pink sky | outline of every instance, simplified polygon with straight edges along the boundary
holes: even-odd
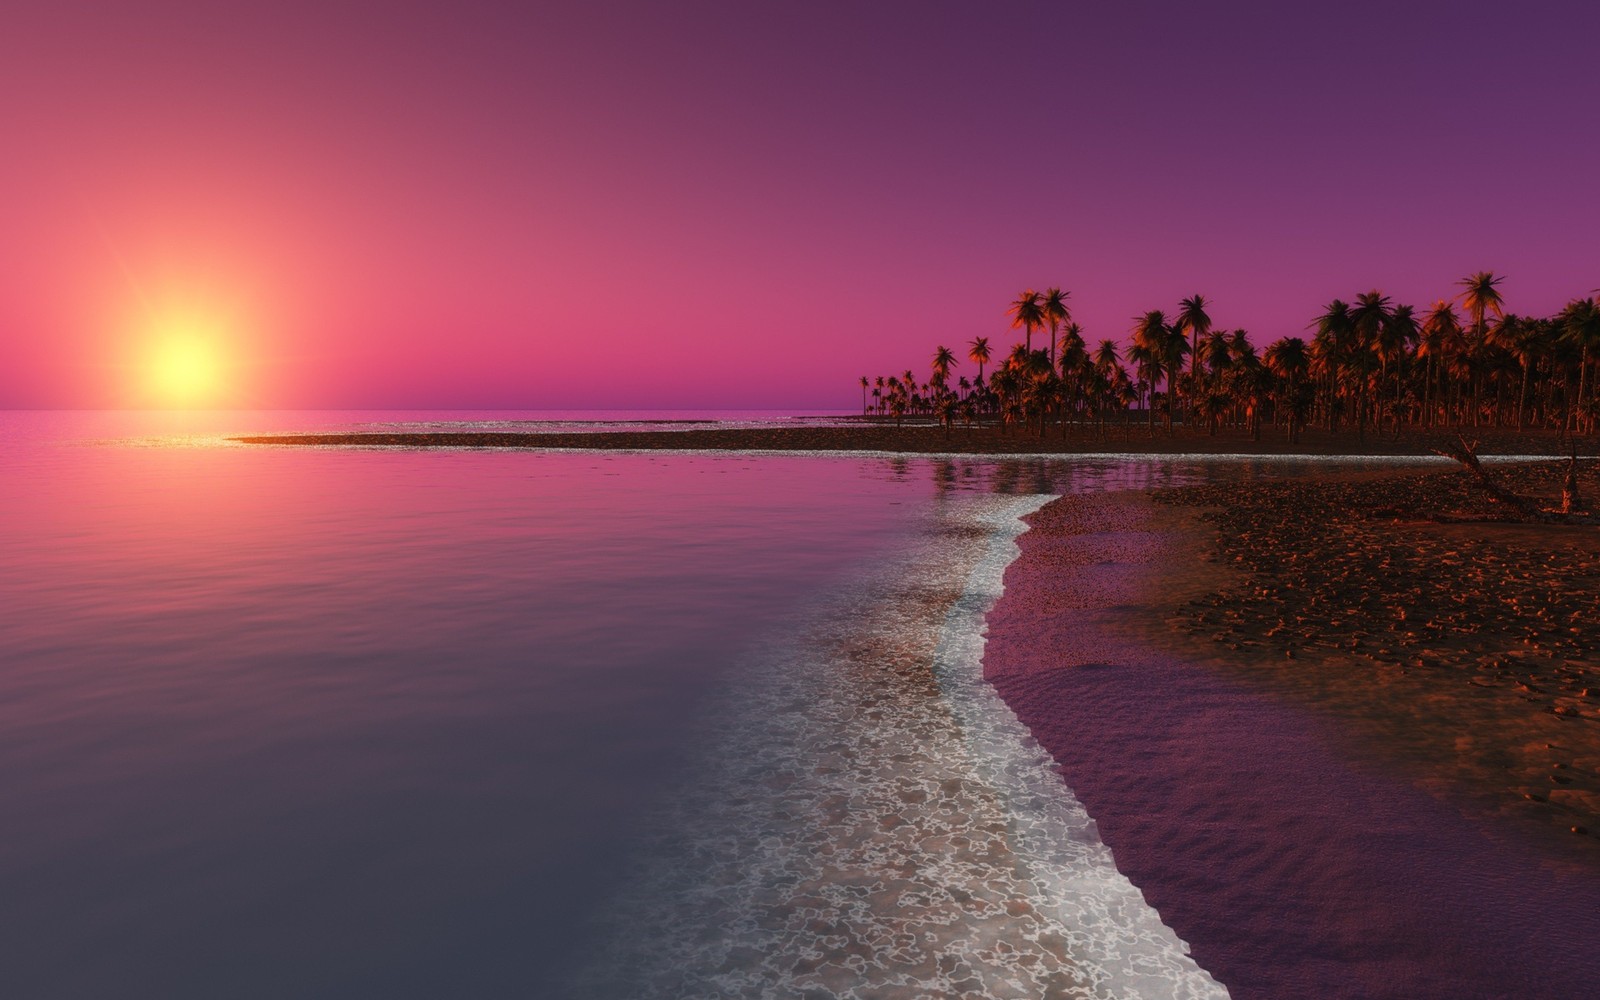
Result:
[[[1600,200],[1595,193],[1600,83],[1592,55],[1600,14],[1592,5],[1255,4],[415,4],[31,3],[7,3],[0,62],[0,407],[113,406],[136,403],[152,315],[223,315],[232,404],[281,407],[855,406],[857,376],[924,367],[936,343],[1010,342],[1004,307],[1024,287],[1062,284],[1089,339],[1123,338],[1134,314],[1203,291],[1218,325],[1247,328],[1258,342],[1301,332],[1323,302],[1376,287],[1419,306],[1448,294],[1467,271],[1496,270],[1511,309],[1541,315],[1600,285]]]

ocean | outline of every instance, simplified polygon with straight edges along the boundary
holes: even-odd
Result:
[[[783,422],[789,414],[717,413],[0,413],[0,995],[20,997],[620,997],[938,994],[984,978],[991,995],[1222,996],[1125,880],[1048,762],[981,678],[982,614],[998,595],[1022,516],[1062,492],[1189,482],[1203,470],[1177,460],[1032,460],[252,447],[228,441],[230,433],[484,427],[696,426],[695,421]]]

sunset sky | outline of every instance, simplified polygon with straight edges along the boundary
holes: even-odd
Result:
[[[1321,303],[1375,287],[1423,306],[1471,270],[1496,270],[1511,310],[1541,315],[1600,285],[1599,7],[1589,4],[1289,4],[449,3],[12,2],[0,27],[0,407],[107,407],[191,401],[257,407],[855,406],[857,376],[925,366],[935,343],[1010,342],[1003,310],[1023,287],[1062,284],[1088,339],[1123,338],[1134,314],[1204,291],[1219,326],[1248,328],[1258,343],[1302,331]],[[192,401],[161,381],[195,365]]]

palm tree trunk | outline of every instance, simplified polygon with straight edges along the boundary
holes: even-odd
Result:
[[[1527,401],[1531,371],[1531,358],[1524,358],[1523,375],[1521,390],[1518,401],[1518,414],[1517,429],[1520,433],[1524,428],[1525,415],[1527,407]]]
[[[1402,392],[1401,366],[1396,363],[1396,388],[1394,400],[1393,425],[1394,435],[1397,440],[1400,436]]]
[[[1573,435],[1576,429],[1577,411],[1582,399],[1587,365],[1587,344],[1582,349],[1580,356],[1578,390],[1576,394],[1567,400],[1567,412],[1564,424],[1569,436]]]
[[[1431,429],[1433,425],[1433,374],[1434,366],[1431,352],[1426,362],[1425,368],[1423,390],[1423,410],[1421,424],[1426,429]]]

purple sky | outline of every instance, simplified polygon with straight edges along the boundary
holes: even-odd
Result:
[[[0,43],[0,406],[122,406],[156,325],[186,311],[215,317],[237,404],[272,406],[853,406],[858,376],[925,367],[936,343],[1011,342],[1003,310],[1022,288],[1061,284],[1088,339],[1124,338],[1133,315],[1203,291],[1219,326],[1248,328],[1258,343],[1301,331],[1324,302],[1376,287],[1419,306],[1447,295],[1468,271],[1498,271],[1510,309],[1541,315],[1600,285],[1598,7],[1576,4],[889,4],[817,3],[642,4],[12,3]]]

